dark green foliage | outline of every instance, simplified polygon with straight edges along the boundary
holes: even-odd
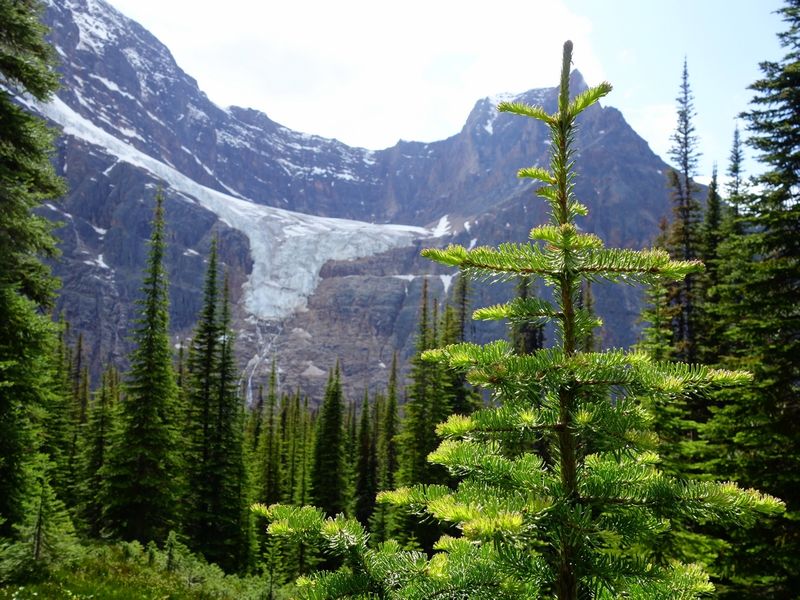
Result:
[[[259,388],[259,401],[264,403],[263,416],[256,455],[256,471],[254,475],[254,481],[256,486],[254,496],[256,501],[269,504],[281,501],[283,496],[282,489],[281,464],[281,434],[278,424],[277,375],[275,363],[273,363],[266,402],[263,398],[263,388]]]
[[[185,454],[188,477],[185,530],[191,547],[228,571],[243,569],[247,560],[249,527],[246,509],[249,499],[244,450],[243,413],[237,386],[238,373],[234,356],[234,337],[230,327],[229,291],[227,277],[221,289],[218,284],[217,243],[214,239],[211,246],[204,290],[204,302],[190,349],[188,362],[187,427],[188,447]]]
[[[362,404],[357,437],[357,453],[355,469],[354,506],[353,516],[366,527],[374,510],[377,487],[377,440],[373,435],[372,429],[375,425],[370,423],[370,413],[368,399],[366,392]]]
[[[382,403],[377,404],[378,416],[375,427],[378,431],[377,448],[377,491],[392,490],[395,486],[395,476],[398,466],[396,437],[398,424],[397,405],[397,357],[396,352],[393,356],[386,396]],[[371,540],[380,543],[394,536],[395,531],[395,519],[390,508],[386,503],[375,505],[374,511],[370,524]]]
[[[219,293],[217,255],[217,243],[215,238],[211,244],[203,295],[203,304],[189,349],[186,385],[186,437],[185,461],[187,472],[186,512],[184,529],[194,549],[201,552],[205,551],[211,536],[208,524],[215,518],[211,504],[211,498],[215,491],[213,455],[216,435],[217,406],[219,398],[221,332],[219,314]]]
[[[53,349],[55,333],[41,310],[50,306],[57,283],[40,259],[55,256],[56,249],[48,221],[31,213],[44,199],[59,197],[64,189],[49,160],[53,137],[43,121],[12,100],[16,94],[27,93],[39,100],[46,101],[58,86],[52,50],[45,40],[46,28],[38,22],[42,4],[34,0],[0,2],[0,163],[0,314],[0,520],[0,536],[13,534],[12,526],[23,518],[25,466],[40,443],[37,431],[43,417],[41,411],[51,404],[49,354]]]
[[[0,582],[9,581],[24,581],[39,580],[47,576],[50,569],[56,564],[67,564],[78,556],[80,551],[73,526],[64,504],[57,497],[49,482],[49,458],[41,453],[29,468],[26,495],[28,499],[25,506],[25,518],[15,526],[15,542],[0,543]]]
[[[103,530],[103,506],[98,490],[102,489],[103,483],[102,471],[107,462],[116,424],[115,418],[120,402],[119,375],[113,367],[109,367],[103,374],[100,390],[94,394],[94,400],[90,406],[87,423],[82,437],[81,450],[81,475],[77,491],[79,500],[79,514],[82,521],[86,526],[88,535],[94,538],[100,537]]]
[[[796,434],[800,407],[800,304],[798,297],[800,283],[800,175],[800,1],[790,0],[779,10],[787,29],[778,36],[787,53],[780,61],[760,63],[763,76],[750,87],[755,93],[750,110],[742,115],[751,134],[748,142],[758,153],[767,170],[755,179],[756,186],[748,192],[740,190],[735,202],[737,210],[733,232],[720,247],[720,313],[729,324],[725,333],[726,353],[719,359],[724,366],[750,369],[755,381],[744,393],[727,396],[707,428],[708,439],[725,449],[717,462],[719,474],[762,489],[783,498],[788,508],[785,516],[745,533],[731,533],[732,548],[723,575],[727,597],[794,598],[800,588],[800,437]]]
[[[341,386],[339,363],[330,374],[318,420],[313,449],[313,456],[310,497],[314,504],[331,516],[344,512],[347,506],[346,487],[344,412],[345,403]]]
[[[148,260],[142,289],[143,297],[138,303],[141,311],[133,337],[135,345],[119,414],[119,429],[115,436],[107,463],[102,470],[104,507],[103,518],[113,536],[128,540],[148,541],[165,539],[169,530],[175,525],[179,508],[179,459],[177,410],[177,391],[168,334],[168,301],[167,278],[163,262],[165,249],[164,232],[163,198],[160,192],[156,195],[156,205]]]

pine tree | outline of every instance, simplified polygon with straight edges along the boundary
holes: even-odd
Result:
[[[723,366],[750,369],[754,375],[754,384],[742,393],[728,395],[709,425],[706,436],[725,450],[717,463],[720,477],[732,477],[781,497],[788,507],[785,515],[765,525],[731,535],[732,549],[723,575],[726,597],[794,598],[800,588],[800,571],[797,558],[800,554],[800,439],[797,435],[797,420],[800,413],[800,347],[800,196],[800,34],[800,1],[789,0],[779,11],[787,27],[778,37],[787,54],[781,60],[761,62],[762,77],[750,87],[755,93],[750,110],[742,114],[751,135],[747,144],[756,150],[767,171],[755,178],[755,187],[748,192],[738,191],[734,233],[722,244],[720,311],[726,322],[726,354],[719,359]]]
[[[179,507],[179,468],[178,424],[176,420],[177,388],[173,369],[168,330],[168,283],[163,261],[165,253],[163,196],[160,191],[156,196],[156,201],[149,255],[142,289],[143,297],[138,303],[141,311],[133,337],[135,348],[131,356],[131,367],[125,385],[125,395],[120,407],[119,429],[109,454],[109,460],[102,470],[104,479],[104,506],[103,517],[112,535],[126,540],[153,541],[166,539],[168,533],[176,524]]]
[[[576,117],[611,90],[606,82],[569,99],[569,83],[572,43],[565,43],[558,111],[551,115],[539,107],[503,102],[498,109],[543,121],[551,129],[551,168],[523,168],[519,174],[544,183],[537,193],[551,206],[551,223],[533,228],[530,243],[471,249],[458,246],[423,251],[426,257],[493,279],[536,273],[554,288],[554,303],[523,304],[518,301],[477,310],[476,319],[553,318],[561,346],[521,356],[504,340],[486,345],[460,344],[425,353],[427,357],[467,371],[469,381],[493,389],[498,407],[480,410],[467,417],[455,414],[437,429],[446,439],[429,458],[464,478],[455,490],[444,486],[418,486],[382,493],[379,499],[407,506],[424,516],[457,524],[462,537],[445,536],[436,543],[440,552],[425,563],[419,554],[401,552],[395,543],[369,550],[363,530],[355,520],[325,520],[320,511],[288,507],[258,508],[273,518],[272,532],[314,537],[345,560],[342,570],[318,574],[304,589],[304,597],[507,598],[693,598],[712,589],[705,574],[695,565],[653,563],[645,548],[675,514],[736,523],[781,510],[780,501],[730,484],[677,480],[659,473],[648,416],[639,399],[655,394],[665,399],[690,389],[747,380],[744,374],[684,364],[656,363],[636,351],[582,352],[579,343],[596,322],[576,304],[583,281],[601,279],[639,283],[659,277],[678,279],[701,267],[696,261],[672,261],[665,252],[606,249],[599,237],[579,231],[575,220],[589,211],[574,196],[573,143]],[[535,454],[506,455],[506,444],[544,436],[556,463],[550,468]]]
[[[48,407],[50,384],[50,353],[54,350],[56,334],[45,313],[51,306],[57,282],[41,259],[56,256],[57,250],[47,220],[31,212],[44,200],[60,197],[64,189],[49,160],[53,147],[53,133],[45,126],[44,121],[13,100],[14,96],[27,94],[40,101],[47,101],[57,88],[58,76],[54,68],[54,53],[45,39],[46,29],[39,21],[42,3],[35,0],[22,0],[0,4],[0,84],[0,245],[0,521],[0,536],[14,535],[13,525],[24,518],[26,466],[39,442],[39,431],[32,414]]]

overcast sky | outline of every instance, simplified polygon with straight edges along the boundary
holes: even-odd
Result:
[[[715,160],[725,172],[737,113],[747,108],[752,93],[745,88],[759,76],[758,62],[779,59],[783,53],[775,35],[784,25],[774,11],[782,5],[776,0],[512,0],[496,5],[468,0],[406,0],[401,4],[367,0],[323,0],[283,1],[227,0],[223,3],[207,3],[194,0],[110,0],[115,7],[144,26],[169,47],[181,67],[221,106],[236,105],[259,109],[276,121],[295,130],[336,138],[348,144],[380,150],[400,140],[433,141],[458,133],[476,100],[503,92],[517,92],[557,84],[562,43],[569,38],[575,43],[574,63],[591,85],[607,79],[616,88],[604,103],[618,108],[657,154],[666,159],[675,120],[675,107],[683,61],[686,56],[697,114],[695,121],[701,153],[699,175],[707,177]]]

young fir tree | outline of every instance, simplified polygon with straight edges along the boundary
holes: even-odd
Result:
[[[26,486],[28,488],[24,519],[15,525],[16,541],[0,544],[0,583],[8,581],[18,581],[27,582],[46,578],[52,568],[56,566],[68,566],[71,560],[77,558],[81,551],[71,520],[64,504],[56,495],[50,483],[48,471],[52,463],[46,455],[38,454],[30,464]]]
[[[57,283],[41,258],[55,256],[57,252],[48,221],[32,212],[43,200],[57,198],[65,189],[50,163],[53,135],[42,120],[14,100],[15,95],[27,94],[40,101],[47,101],[57,88],[59,76],[54,68],[54,52],[45,39],[46,29],[38,20],[44,4],[36,0],[22,0],[0,4],[0,115],[0,266],[0,536],[13,535],[13,526],[24,518],[26,464],[32,460],[32,449],[37,446],[38,428],[32,414],[48,407],[50,386],[50,355],[55,345],[55,331],[47,315]]]
[[[141,311],[133,337],[135,348],[131,356],[131,364],[119,413],[119,427],[110,450],[108,460],[101,471],[104,479],[103,496],[103,518],[111,535],[127,540],[153,541],[164,540],[176,523],[179,509],[180,460],[176,408],[177,392],[168,332],[168,287],[166,270],[163,264],[165,252],[163,194],[157,193],[149,255],[142,289],[143,297],[138,302]]]
[[[647,412],[640,405],[641,398],[656,395],[665,400],[688,389],[747,380],[746,375],[684,364],[656,363],[636,351],[581,352],[578,343],[597,322],[576,305],[583,280],[646,282],[658,277],[677,279],[700,268],[696,261],[672,261],[665,252],[606,249],[598,237],[580,232],[575,221],[589,210],[574,197],[573,142],[577,115],[611,90],[607,83],[588,90],[570,100],[568,85],[572,43],[565,43],[558,111],[551,115],[539,107],[502,102],[498,109],[542,120],[551,129],[551,167],[522,169],[519,174],[543,182],[537,194],[551,206],[551,223],[532,229],[530,243],[468,249],[459,246],[423,251],[426,256],[491,279],[535,274],[553,288],[554,302],[517,300],[475,312],[478,319],[554,319],[560,346],[520,357],[506,341],[483,346],[460,344],[425,354],[468,372],[469,381],[493,389],[498,405],[467,416],[453,415],[438,431],[447,438],[429,458],[464,478],[455,490],[442,486],[420,486],[383,493],[381,499],[409,506],[421,515],[457,524],[462,537],[444,537],[436,544],[440,552],[427,562],[418,554],[401,552],[395,543],[368,549],[364,531],[354,520],[324,520],[320,511],[287,507],[258,508],[273,517],[272,532],[314,537],[344,557],[345,565],[336,572],[320,573],[305,582],[306,598],[560,598],[691,598],[711,589],[704,572],[696,565],[654,563],[646,552],[648,542],[667,527],[670,516],[681,515],[738,522],[753,518],[755,511],[774,512],[781,508],[779,501],[730,484],[677,480],[659,473]],[[550,468],[534,453],[506,453],[508,442],[515,448],[520,438],[545,438],[555,462]]]
[[[119,377],[115,368],[109,367],[103,373],[100,390],[95,394],[93,402],[90,406],[86,428],[83,437],[81,449],[81,476],[78,491],[80,521],[84,523],[90,537],[99,538],[103,531],[102,502],[97,490],[102,489],[103,481],[102,471],[107,462],[115,425],[115,415],[120,402],[119,391]]]
[[[723,366],[752,370],[754,383],[741,393],[730,394],[708,426],[707,436],[727,450],[719,457],[720,475],[737,479],[781,497],[788,507],[784,516],[747,532],[731,532],[732,547],[724,576],[729,598],[753,597],[794,598],[800,589],[800,438],[797,434],[797,421],[800,410],[800,301],[800,126],[800,0],[790,0],[778,11],[787,27],[778,37],[787,54],[778,61],[761,62],[762,77],[750,87],[755,93],[750,110],[742,114],[751,135],[747,143],[758,152],[766,171],[755,178],[755,185],[749,193],[739,194],[735,233],[727,238],[722,249],[720,299],[721,311],[728,324],[726,334],[727,354],[720,359]]]

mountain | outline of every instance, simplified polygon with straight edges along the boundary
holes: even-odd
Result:
[[[62,130],[55,161],[71,190],[62,200],[46,204],[46,214],[58,221],[63,257],[53,267],[64,283],[59,307],[76,329],[84,332],[94,370],[106,361],[124,362],[144,260],[155,189],[165,190],[169,241],[167,264],[171,280],[171,321],[177,343],[189,336],[200,305],[205,256],[212,236],[220,237],[220,257],[231,279],[240,356],[251,391],[276,355],[286,390],[299,386],[315,394],[338,357],[351,392],[383,383],[395,349],[404,360],[412,353],[422,280],[427,277],[433,295],[445,299],[454,274],[419,258],[420,248],[453,242],[470,246],[526,239],[529,228],[544,220],[544,203],[533,196],[530,184],[514,177],[518,168],[548,162],[547,133],[543,126],[496,112],[496,98],[478,100],[459,134],[435,143],[401,142],[388,149],[370,150],[287,129],[254,109],[216,106],[175,62],[168,49],[143,28],[101,0],[50,0],[44,16],[61,63],[63,86],[56,99],[44,106],[32,106]],[[668,212],[667,167],[612,107],[593,106],[580,123],[577,192],[592,210],[583,225],[615,246],[640,247],[649,245],[661,216]],[[605,345],[625,345],[634,341],[640,299],[637,290],[611,295],[601,287],[596,291],[597,309],[606,321]],[[516,98],[555,109],[556,89],[539,89]],[[499,291],[478,285],[472,293],[475,306],[498,301]],[[500,324],[475,327],[471,337],[479,342],[504,333]],[[574,90],[587,86],[577,71],[572,74]]]

